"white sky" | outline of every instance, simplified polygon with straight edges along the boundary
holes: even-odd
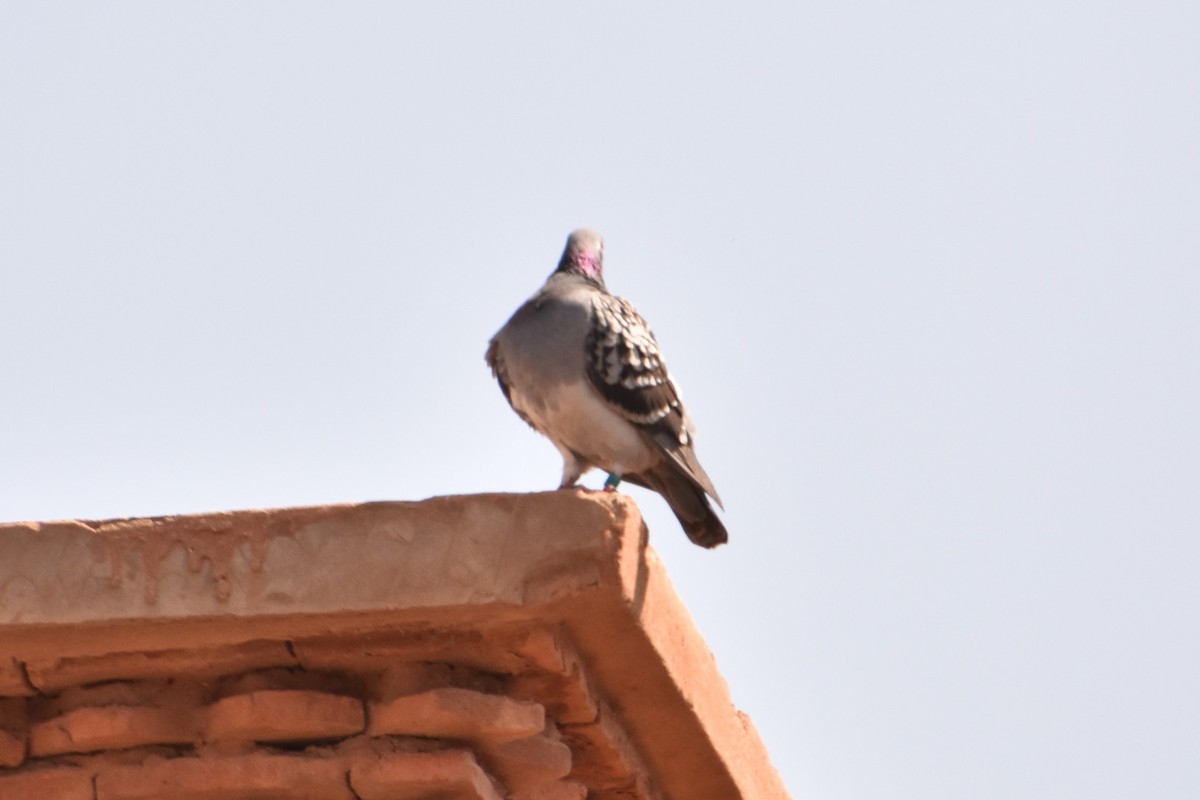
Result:
[[[0,519],[89,518],[553,488],[559,456],[508,409],[482,361],[486,340],[551,271],[569,230],[587,224],[606,235],[608,284],[651,320],[700,429],[698,453],[726,501],[732,544],[713,553],[690,546],[662,501],[633,488],[676,585],[797,799],[1194,798],[1200,790],[1200,358],[1200,3],[1006,2],[607,5],[426,3],[3,3],[0,7]]]

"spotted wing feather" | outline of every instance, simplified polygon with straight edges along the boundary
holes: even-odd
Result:
[[[721,503],[712,483],[694,455],[691,426],[677,387],[666,368],[656,338],[646,322],[631,304],[620,298],[603,293],[597,295],[593,307],[593,323],[586,341],[586,367],[588,378],[609,406],[638,427],[705,492]],[[642,484],[637,476],[629,475],[629,480]]]

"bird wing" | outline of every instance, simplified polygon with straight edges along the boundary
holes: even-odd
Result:
[[[585,344],[586,371],[589,381],[608,405],[646,434],[648,439],[691,479],[700,488],[720,504],[719,496],[694,454],[691,424],[676,386],[667,369],[655,337],[645,320],[627,300],[598,291],[592,304],[593,319]],[[642,483],[636,476],[628,476],[634,483]]]
[[[500,351],[499,334],[489,341],[489,345],[485,355],[485,359],[498,383],[503,395],[509,404],[522,420],[532,428],[537,429],[533,422],[512,400],[510,383],[504,360]]]

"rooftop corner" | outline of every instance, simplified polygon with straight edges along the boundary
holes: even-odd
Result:
[[[627,497],[578,491],[444,497],[427,500],[89,522],[79,521],[0,525],[0,797],[43,800],[228,799],[266,797],[353,800],[432,797],[527,800],[788,798],[750,720],[734,708],[727,686],[652,548],[639,510]]]

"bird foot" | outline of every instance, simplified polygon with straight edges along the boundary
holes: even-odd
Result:
[[[575,484],[558,486],[558,491],[579,491],[589,494],[612,493],[616,491],[616,487],[606,483],[601,489],[594,489],[582,484],[577,483]]]

